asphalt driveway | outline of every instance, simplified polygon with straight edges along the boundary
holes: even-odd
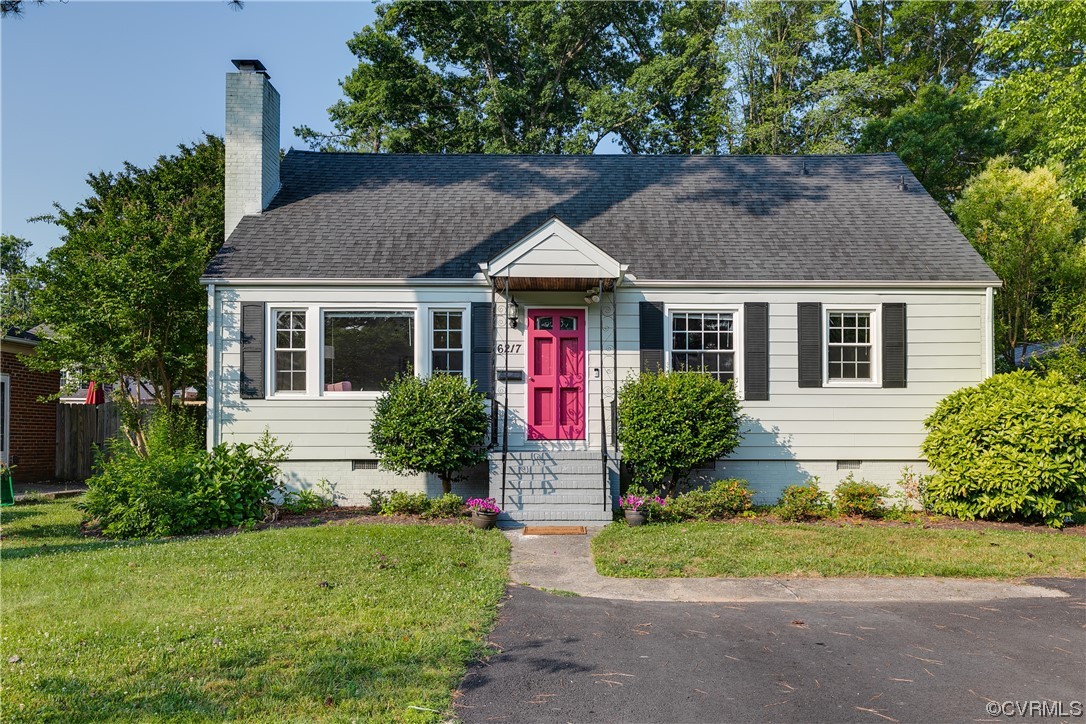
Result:
[[[495,655],[469,669],[456,700],[456,713],[466,722],[596,722],[715,722],[719,721],[880,722],[996,721],[1025,718],[988,714],[988,702],[1049,700],[1072,712],[1072,702],[1086,702],[1086,580],[1040,581],[1071,593],[1070,597],[936,603],[661,603],[558,596],[522,586],[512,586],[492,638]],[[1043,720],[1085,721],[1082,715]]]

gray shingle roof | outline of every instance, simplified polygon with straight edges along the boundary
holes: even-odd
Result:
[[[471,278],[486,261],[555,215],[630,269],[640,279],[750,281],[998,281],[954,225],[895,155],[807,156],[650,156],[382,155],[291,151],[281,163],[282,188],[263,215],[245,217],[208,268],[207,277],[231,279],[348,278]],[[899,177],[905,176],[908,189],[898,190]]]

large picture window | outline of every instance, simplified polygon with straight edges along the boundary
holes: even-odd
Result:
[[[306,312],[299,310],[275,311],[274,334],[275,338],[274,361],[274,392],[306,392]]]
[[[431,351],[432,373],[445,373],[463,376],[464,372],[463,329],[463,311],[432,311],[432,330]]]
[[[864,311],[835,311],[828,311],[827,374],[829,381],[872,381],[873,341],[872,313]]]
[[[414,313],[410,311],[350,311],[346,312],[325,312],[323,317],[324,335],[324,382],[326,391],[334,392],[386,390],[395,375],[411,371],[414,360]]]
[[[732,312],[674,312],[671,316],[672,339],[671,352],[671,369],[676,370],[706,371],[722,382],[735,379],[735,339],[734,316]]]

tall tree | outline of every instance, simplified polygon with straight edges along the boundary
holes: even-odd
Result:
[[[606,132],[585,126],[583,112],[593,95],[607,93],[636,66],[626,47],[651,42],[647,20],[653,6],[641,3],[471,2],[400,0],[378,7],[378,21],[355,34],[347,45],[361,63],[342,83],[346,98],[328,110],[337,134],[324,136],[304,127],[296,131],[314,145],[373,151],[486,152],[499,153],[590,152]]]
[[[33,325],[30,315],[30,296],[32,288],[28,276],[29,269],[27,259],[30,242],[20,237],[0,234],[0,335],[13,326],[24,330]]]
[[[1013,366],[1018,351],[1031,342],[1045,341],[1042,335],[1052,327],[1044,321],[1056,303],[1062,316],[1067,309],[1082,308],[1086,285],[1073,283],[1076,278],[1081,280],[1080,272],[1084,251],[1081,243],[1074,242],[1074,233],[1080,222],[1079,214],[1069,198],[1067,187],[1059,177],[1060,170],[1041,167],[1028,171],[1013,166],[1009,158],[1001,157],[994,160],[967,184],[954,209],[962,231],[1002,280],[1003,285],[996,297],[997,351]]]
[[[813,2],[748,0],[739,7],[736,20],[729,29],[728,40],[735,69],[737,126],[741,124],[741,140],[736,150],[742,153],[793,153],[802,147],[804,114],[810,103],[809,89],[828,69],[828,57],[822,40],[826,24],[834,17],[838,6],[833,2]]]
[[[969,87],[961,87],[952,92],[942,85],[931,83],[921,88],[916,98],[895,108],[887,118],[875,118],[864,127],[857,150],[864,152],[896,152],[930,194],[948,211],[964,186],[968,178],[982,168],[986,162],[1000,152],[1003,146],[990,111],[976,103],[977,96]]]
[[[1009,66],[1009,72],[995,79],[983,95],[984,102],[994,109],[1009,142],[1026,164],[1035,165],[1054,160],[1064,165],[1068,182],[1080,205],[1086,203],[1086,55],[1086,3],[1082,0],[1020,0],[1016,3],[1017,17],[1008,27],[995,29],[984,36],[985,48]]]
[[[30,363],[43,369],[78,369],[93,381],[117,383],[117,393],[131,412],[139,402],[127,383],[135,380],[151,392],[157,405],[168,410],[174,405],[175,390],[203,385],[206,354],[206,294],[198,280],[210,259],[222,243],[224,234],[224,144],[220,138],[208,135],[199,143],[179,146],[176,155],[162,156],[146,170],[127,163],[121,172],[92,174],[87,178],[93,194],[70,211],[56,205],[56,214],[44,218],[64,228],[63,244],[51,250],[31,272],[42,286],[32,297],[32,313],[50,329]],[[129,434],[138,449],[143,449],[142,426],[133,414],[127,420]]]

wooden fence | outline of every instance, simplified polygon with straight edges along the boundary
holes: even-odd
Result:
[[[120,428],[119,408],[111,402],[99,405],[57,404],[56,463],[56,479],[83,481],[92,475],[96,447],[102,447],[106,441],[116,435]]]

